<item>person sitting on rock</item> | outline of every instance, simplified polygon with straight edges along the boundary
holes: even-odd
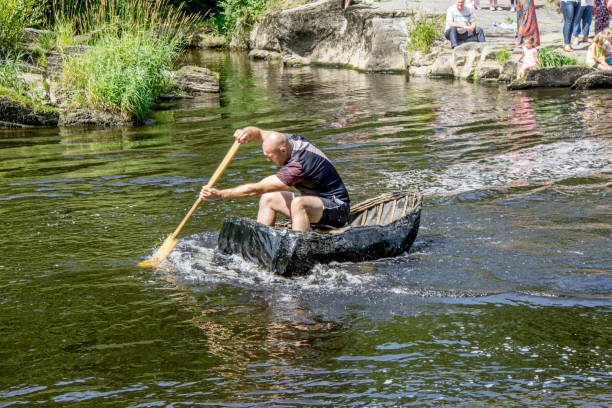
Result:
[[[603,32],[596,34],[592,44],[588,48],[586,58],[586,62],[588,66],[592,67],[598,70],[612,70],[612,66],[606,62],[605,52],[605,48],[604,44],[605,40]]]
[[[465,42],[485,42],[485,37],[482,28],[476,26],[474,15],[472,11],[469,7],[464,6],[464,0],[455,0],[455,4],[448,8],[446,16],[446,21],[445,36],[451,43],[451,49]]]
[[[604,52],[606,59],[606,63],[610,65],[612,65],[612,28],[607,28],[603,30],[603,34],[605,39],[604,44],[605,47]]]
[[[538,57],[538,53],[537,49],[535,45],[535,41],[534,37],[529,37],[524,41],[524,45],[522,50],[522,54],[518,61],[522,61],[522,66],[518,72],[517,79],[519,79],[525,76],[527,71],[537,66],[539,62]]]

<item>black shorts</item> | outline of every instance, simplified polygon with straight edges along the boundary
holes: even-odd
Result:
[[[348,221],[350,209],[350,205],[334,197],[331,199],[319,197],[323,203],[324,208],[322,217],[317,224],[334,227],[336,228],[344,226]]]

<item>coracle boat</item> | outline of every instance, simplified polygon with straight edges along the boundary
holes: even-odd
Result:
[[[333,261],[342,262],[355,262],[395,256],[408,250],[416,238],[419,226],[422,203],[422,195],[417,192],[399,192],[386,193],[360,203],[351,208],[348,225],[341,228],[324,228],[318,227],[308,232],[292,231],[289,224],[270,227],[245,218],[233,216],[226,217],[218,239],[218,252],[227,255],[236,254],[269,270],[276,274],[288,277],[306,275],[316,263],[325,264]]]

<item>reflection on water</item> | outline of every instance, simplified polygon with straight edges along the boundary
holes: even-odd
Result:
[[[244,55],[218,52],[195,52],[187,59],[221,72],[222,94],[161,105],[148,126],[126,129],[0,130],[0,243],[4,252],[0,262],[0,406],[225,406],[508,406],[606,406],[611,403],[610,298],[612,292],[611,123],[612,94],[602,91],[543,90],[508,92],[498,87],[451,81],[436,81],[313,67],[287,68],[278,63],[249,61]],[[290,280],[278,277],[239,258],[215,256],[217,234],[225,215],[254,216],[258,200],[204,202],[184,229],[180,243],[159,270],[144,270],[136,267],[180,222],[230,146],[233,129],[250,124],[304,135],[321,147],[337,166],[355,202],[395,188],[414,188],[425,194],[421,228],[413,249],[402,256],[370,262],[317,265],[311,275]],[[252,181],[274,172],[256,144],[243,145],[219,182],[221,188]]]

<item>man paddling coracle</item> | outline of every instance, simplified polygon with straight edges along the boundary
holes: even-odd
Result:
[[[263,152],[268,160],[282,168],[275,174],[267,177],[258,182],[245,184],[233,188],[221,190],[213,188],[203,187],[200,194],[201,199],[237,199],[261,196],[257,220],[261,223],[270,226],[274,225],[277,213],[281,213],[292,220],[292,229],[300,231],[308,231],[311,223],[340,227],[347,223],[350,209],[350,202],[347,190],[334,166],[326,156],[308,140],[300,136],[265,130],[251,126],[235,131],[234,138],[242,144],[252,140],[262,143]],[[287,191],[291,186],[300,190],[300,195]]]

